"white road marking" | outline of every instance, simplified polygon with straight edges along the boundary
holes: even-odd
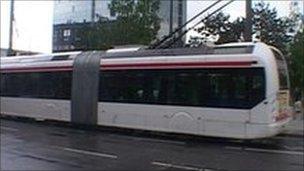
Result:
[[[118,156],[110,154],[96,152],[83,150],[68,148],[63,148],[63,150],[72,152],[81,154],[90,155],[101,157],[109,158],[113,159],[117,159],[118,157]]]
[[[14,128],[3,126],[1,126],[1,129],[11,131],[17,131],[19,130]]]
[[[187,166],[181,165],[177,165],[169,163],[159,162],[155,161],[150,164],[155,165],[163,167],[178,169],[190,170],[199,171],[213,171],[210,169],[206,169],[194,167]]]
[[[288,149],[286,150],[298,151],[302,150],[303,152],[304,147],[300,146],[292,147],[288,146],[284,146],[284,148]]]
[[[267,149],[251,148],[234,147],[232,146],[225,146],[225,149],[238,150],[242,150],[249,151],[258,152],[271,153],[282,154],[297,155],[304,155],[304,152],[296,151],[291,151],[281,150]]]
[[[302,152],[296,151],[292,151],[276,150],[262,149],[252,148],[245,148],[245,150],[250,151],[262,152],[271,153],[285,154],[294,155],[304,155],[304,153]]]

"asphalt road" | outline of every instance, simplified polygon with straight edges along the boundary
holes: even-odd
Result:
[[[34,122],[9,120],[1,118],[1,170],[163,170],[194,170],[192,171],[234,170],[304,170],[303,153],[303,137],[293,136],[279,136],[267,139],[252,141],[251,142],[225,139],[187,136],[187,137],[182,136],[176,137],[159,135],[148,133],[113,131],[96,129],[92,130],[75,128],[42,122]]]

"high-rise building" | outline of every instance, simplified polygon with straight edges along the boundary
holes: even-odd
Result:
[[[98,19],[102,18],[106,19],[107,23],[115,22],[116,18],[116,14],[108,8],[112,0],[89,0],[85,1],[61,0],[57,0],[54,2],[53,41],[53,51],[65,51],[81,49],[85,49],[85,45],[78,44],[80,37],[76,35],[80,28],[82,28],[97,21]],[[160,38],[168,34],[172,30],[176,28],[186,22],[186,0],[160,0],[159,15],[161,20],[160,27],[157,37]],[[170,24],[172,26],[170,29]]]

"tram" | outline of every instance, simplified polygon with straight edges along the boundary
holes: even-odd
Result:
[[[70,122],[77,124],[96,125],[110,127],[126,128],[174,133],[243,139],[253,139],[273,136],[281,132],[283,127],[291,120],[288,71],[285,58],[279,50],[260,42],[222,44],[211,48],[195,48],[161,49],[154,50],[142,49],[58,53],[56,54],[13,57],[0,57],[1,85],[1,115],[25,117],[38,119]]]

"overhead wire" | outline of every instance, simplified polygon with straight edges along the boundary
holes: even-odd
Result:
[[[172,46],[175,42],[181,38],[187,33],[191,30],[195,28],[197,26],[203,21],[207,19],[224,8],[230,4],[234,1],[236,0],[231,0],[225,4],[205,17],[195,24],[188,29],[186,30],[176,38],[174,38],[172,42],[171,42],[167,45],[162,48],[168,48]]]
[[[214,6],[224,0],[219,0],[213,3],[203,10],[197,14],[185,23],[179,27],[174,30],[174,31],[170,33],[162,39],[160,41],[156,42],[155,43],[150,45],[148,48],[149,49],[155,49],[162,45],[163,43],[174,35],[178,32],[182,30],[185,26],[194,20],[198,17],[200,16],[211,8],[214,7]]]

